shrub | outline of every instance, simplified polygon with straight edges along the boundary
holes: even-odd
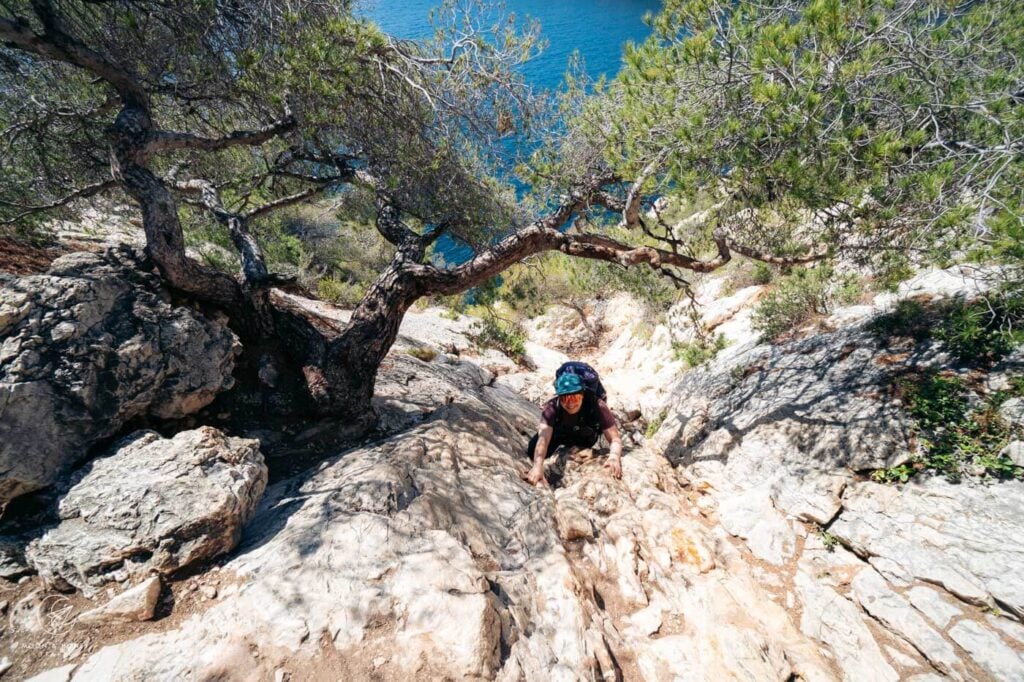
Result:
[[[438,354],[437,351],[429,347],[411,347],[406,350],[407,354],[424,362],[430,362],[436,358]]]
[[[720,334],[711,339],[702,338],[689,342],[672,342],[674,359],[683,361],[688,368],[695,368],[713,359],[718,353],[728,345],[728,340]]]
[[[930,336],[932,321],[928,311],[923,304],[918,301],[910,299],[905,299],[898,302],[894,309],[890,312],[876,316],[869,324],[869,329],[881,340],[886,340],[892,337],[908,337],[920,341]]]
[[[840,543],[839,538],[824,527],[820,525],[816,525],[815,529],[827,552],[833,552]]]
[[[761,262],[756,262],[754,265],[751,277],[753,284],[760,285],[766,285],[771,283],[774,277],[774,273],[772,269],[768,264]]]
[[[921,452],[914,461],[891,468],[872,472],[872,479],[884,483],[906,482],[919,471],[935,471],[954,483],[966,475],[981,475],[999,478],[1021,478],[1024,471],[1005,456],[999,454],[1012,437],[1011,429],[1000,417],[998,411],[999,395],[991,396],[978,409],[971,409],[967,388],[962,379],[930,371],[915,378],[902,380],[899,385],[909,412],[914,419],[920,440]]]
[[[475,331],[474,340],[480,348],[494,348],[504,353],[517,362],[522,362],[525,355],[526,333],[517,323],[502,319],[492,313],[488,312],[474,324]]]
[[[896,292],[900,284],[914,276],[914,271],[906,255],[894,252],[886,252],[882,257],[875,270],[872,283],[877,291]]]
[[[551,305],[558,304],[563,305],[606,296],[618,292],[627,293],[650,310],[666,310],[677,300],[678,292],[668,279],[646,266],[623,268],[604,262],[577,258],[568,258],[561,254],[551,253],[535,257],[506,271],[495,297],[523,315],[531,317],[541,314]],[[614,236],[617,232],[610,230],[609,235]]]
[[[956,300],[945,307],[943,323],[936,327],[935,335],[958,360],[965,362],[993,362],[999,360],[1024,340],[1020,327],[1024,322],[1024,297],[1020,293],[1003,291],[989,297],[970,302]]]
[[[326,277],[317,281],[317,295],[321,299],[343,307],[353,307],[357,305],[365,294],[365,289],[364,285],[330,277]]]
[[[893,311],[876,317],[868,327],[882,340],[894,337],[908,337],[919,341],[929,338],[935,338],[941,341],[946,349],[960,362],[971,364],[990,364],[996,362],[1024,341],[1024,333],[1020,330],[1024,322],[1024,295],[1004,290],[972,302],[958,299],[927,306],[915,300],[901,300]]]
[[[791,274],[780,280],[776,288],[764,296],[754,311],[753,318],[753,327],[767,339],[773,339],[794,328],[817,314],[826,313],[828,308],[829,279],[832,269],[825,267],[795,269]]]
[[[652,421],[648,423],[644,434],[647,439],[651,438],[655,435],[667,416],[667,411],[662,411]]]

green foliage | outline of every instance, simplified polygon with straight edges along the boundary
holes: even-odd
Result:
[[[749,366],[742,364],[735,364],[730,369],[730,378],[734,385],[738,385],[746,377]]]
[[[596,298],[604,298],[618,292],[629,294],[651,312],[666,310],[677,300],[678,292],[668,280],[646,266],[623,268],[599,261],[566,257],[558,253],[540,255],[511,268],[503,274],[501,287],[495,292],[494,300],[500,300],[518,313],[530,317],[540,315],[551,305],[572,305]]]
[[[1004,293],[970,302],[959,300],[952,302],[945,311],[944,322],[935,331],[935,335],[958,360],[966,362],[995,361],[1006,355],[1024,340],[1020,325],[1024,322],[1024,295]]]
[[[287,1],[235,2],[125,0],[112,4],[75,0],[38,4],[18,0],[0,9],[0,24],[35,37],[30,41],[6,40],[0,51],[0,227],[28,231],[53,217],[73,217],[102,193],[124,201],[123,175],[109,172],[117,117],[144,103],[138,139],[176,139],[160,148],[138,148],[138,159],[171,194],[159,200],[192,205],[220,203],[225,211],[255,217],[268,261],[304,272],[320,256],[296,241],[298,235],[269,226],[266,212],[317,192],[333,198],[350,193],[356,169],[375,175],[372,184],[387,193],[411,229],[437,224],[471,244],[489,244],[516,223],[515,192],[499,167],[521,138],[537,104],[517,67],[539,50],[538,28],[533,22],[511,21],[488,3],[443,1],[421,39],[394,41],[353,9],[354,2]],[[355,284],[365,279],[336,269],[344,254],[328,257],[326,275]],[[268,131],[254,135],[228,136],[215,145],[195,141],[223,138],[232,131]],[[198,196],[200,187],[216,188],[217,199]],[[55,45],[61,41],[76,45],[75,55]]]
[[[753,327],[767,339],[774,339],[806,322],[816,315],[826,313],[837,303],[843,304],[852,302],[860,295],[861,289],[855,277],[848,275],[837,276],[829,265],[822,265],[816,268],[797,268],[777,281],[775,288],[762,298],[753,312]]]
[[[416,358],[424,362],[430,362],[436,358],[438,354],[437,351],[429,347],[423,346],[424,347],[415,346],[407,349],[406,353],[411,356]]]
[[[901,300],[892,311],[878,316],[871,322],[869,328],[883,341],[896,337],[907,337],[919,341],[932,337],[942,342],[944,346],[959,362],[971,364],[993,364],[1024,341],[1024,295],[1021,291],[1003,289],[987,296],[972,300],[956,299],[927,306],[921,302],[913,300]]]
[[[709,362],[723,349],[728,346],[728,341],[723,334],[719,334],[710,339],[701,338],[688,342],[673,342],[672,346],[674,359],[683,361],[687,368],[694,368]]]
[[[355,307],[391,257],[393,248],[385,242],[371,225],[372,217],[367,207],[361,204],[362,197],[351,197],[337,205],[310,204],[289,209],[253,224],[253,231],[264,253],[269,269],[273,272],[297,276],[300,283],[322,299],[343,307]]]
[[[1004,396],[989,396],[979,407],[972,407],[967,386],[961,378],[931,371],[898,382],[908,412],[914,418],[920,443],[920,455],[913,461],[891,468],[872,472],[872,479],[884,483],[905,482],[920,471],[934,471],[955,482],[967,475],[980,475],[998,478],[1024,478],[1024,470],[1014,465],[1008,457],[999,454],[1011,439],[1011,428],[999,417],[998,404]]]
[[[776,270],[770,265],[758,261],[740,260],[730,262],[727,268],[722,288],[722,295],[730,295],[741,289],[754,285],[763,286],[770,284],[776,279]]]
[[[355,307],[366,293],[365,287],[359,283],[355,283],[331,277],[325,277],[317,281],[317,296],[321,299],[342,307],[350,308]]]
[[[622,71],[578,114],[579,137],[603,142],[603,160],[620,177],[635,178],[653,162],[657,170],[647,183],[675,202],[714,196],[721,205],[700,228],[724,228],[738,240],[780,255],[802,244],[855,249],[854,254],[887,253],[878,265],[880,286],[890,288],[910,274],[908,258],[945,261],[975,245],[979,216],[984,216],[993,248],[1021,263],[1023,158],[1007,141],[1024,139],[1024,120],[1019,103],[1019,83],[1024,82],[1024,62],[1004,57],[1024,53],[1024,5],[1008,1],[958,4],[937,0],[912,3],[805,1],[766,4],[752,0],[665,0],[660,13],[651,18],[652,36],[643,43],[627,46]],[[713,245],[706,244],[702,255],[714,255]]]
[[[751,277],[753,284],[758,285],[766,285],[771,283],[774,277],[774,273],[772,269],[768,264],[761,262],[754,262],[753,271]]]
[[[883,253],[875,265],[874,269],[873,285],[876,290],[887,292],[895,292],[898,288],[899,284],[909,279],[914,275],[914,271],[906,255],[887,251]]]
[[[969,402],[967,396],[967,390],[962,379],[954,376],[949,377],[933,372],[928,372],[916,380],[904,380],[900,385],[906,401],[908,411],[915,419],[920,427],[927,431],[933,431],[963,421],[968,411]]]
[[[869,324],[869,329],[880,339],[886,340],[892,337],[908,337],[917,340],[922,340],[931,335],[931,316],[926,308],[921,302],[911,299],[904,299],[899,301],[892,311],[876,316]]]
[[[816,531],[826,550],[831,553],[840,543],[839,538],[830,532],[824,527],[820,525],[816,525]]]
[[[474,323],[474,341],[482,348],[493,348],[500,351],[517,362],[521,362],[525,355],[526,334],[520,325],[516,322],[503,319],[492,313],[488,313]]]
[[[886,484],[905,483],[917,473],[918,469],[912,464],[905,463],[897,466],[873,471],[870,476],[873,481]]]
[[[655,435],[663,423],[667,416],[667,411],[663,410],[651,421],[647,425],[645,432],[645,437],[649,439]]]

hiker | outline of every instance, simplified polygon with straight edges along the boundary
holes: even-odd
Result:
[[[545,457],[556,452],[559,447],[567,447],[572,452],[592,447],[602,432],[610,444],[608,457],[603,466],[617,478],[621,478],[621,463],[622,443],[614,416],[603,399],[604,391],[597,380],[598,390],[588,390],[580,376],[572,372],[556,373],[556,397],[545,403],[537,434],[531,439],[526,453],[534,465],[522,478],[533,485],[545,483],[544,466]]]

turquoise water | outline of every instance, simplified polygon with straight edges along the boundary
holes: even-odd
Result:
[[[549,44],[540,56],[524,66],[523,72],[528,82],[537,87],[554,89],[560,84],[572,51],[578,50],[584,59],[587,72],[594,78],[602,74],[612,77],[620,69],[622,48],[627,41],[641,42],[650,33],[643,21],[644,14],[659,10],[660,0],[506,0],[505,9],[519,17],[528,16],[540,22],[543,36]],[[400,37],[413,38],[430,35],[431,29],[427,21],[428,12],[439,3],[434,0],[363,0],[361,13],[371,18],[387,32]]]
[[[571,55],[576,51],[580,52],[587,73],[596,80],[601,74],[612,78],[621,68],[623,47],[627,41],[641,42],[649,35],[649,29],[643,22],[644,14],[660,9],[660,0],[507,0],[504,7],[518,18],[529,17],[540,22],[542,35],[548,45],[540,55],[523,66],[523,74],[529,84],[539,89],[557,89],[561,83]],[[439,3],[435,0],[363,0],[358,11],[376,22],[386,32],[401,38],[416,38],[432,35],[432,29],[428,21],[429,11]],[[443,235],[435,248],[448,263],[458,264],[473,256],[472,249]]]

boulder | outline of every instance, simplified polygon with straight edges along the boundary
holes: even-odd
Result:
[[[32,569],[26,564],[24,554],[24,546],[27,541],[16,537],[0,537],[0,578],[13,581],[25,575],[32,573]]]
[[[225,324],[168,302],[156,278],[133,251],[112,249],[105,254],[74,253],[55,260],[46,274],[0,281],[0,472],[0,506],[19,495],[45,487],[82,458],[92,444],[116,434],[130,419],[150,417],[165,419],[181,418],[206,406],[221,391],[231,386],[235,357],[240,345]]]
[[[26,558],[45,580],[58,585],[66,583],[90,593],[106,583],[124,581],[156,571],[165,574],[197,562],[206,561],[234,549],[266,486],[267,471],[256,440],[230,438],[213,428],[204,427],[164,439],[154,432],[138,432],[115,447],[112,455],[95,460],[59,503],[60,524],[29,545]]]
[[[1007,422],[1012,427],[1016,429],[1024,429],[1024,398],[1011,398],[1003,403],[999,409],[999,413],[1003,420]]]
[[[105,604],[82,614],[77,618],[80,623],[92,625],[100,625],[113,623],[146,621],[153,618],[154,612],[161,590],[161,581],[159,576],[152,576],[136,586],[129,589],[113,598]]]
[[[1024,467],[1024,441],[1016,440],[1007,444],[999,454],[1008,458],[1017,466]]]
[[[766,473],[793,471],[803,476],[808,473],[883,468],[901,462],[912,452],[910,419],[887,389],[905,365],[896,368],[871,334],[861,328],[817,336],[779,346],[757,346],[732,358],[727,365],[684,374],[674,387],[666,421],[658,438],[670,459],[684,466],[703,460],[718,460],[729,465],[742,479],[763,482]],[[686,442],[678,439],[684,427],[694,418],[704,421],[700,434]],[[939,357],[936,350],[924,345],[915,355],[915,363],[924,364]]]
[[[30,633],[42,633],[47,627],[45,604],[46,594],[42,588],[35,588],[11,607],[8,616],[8,622],[12,630]]]

